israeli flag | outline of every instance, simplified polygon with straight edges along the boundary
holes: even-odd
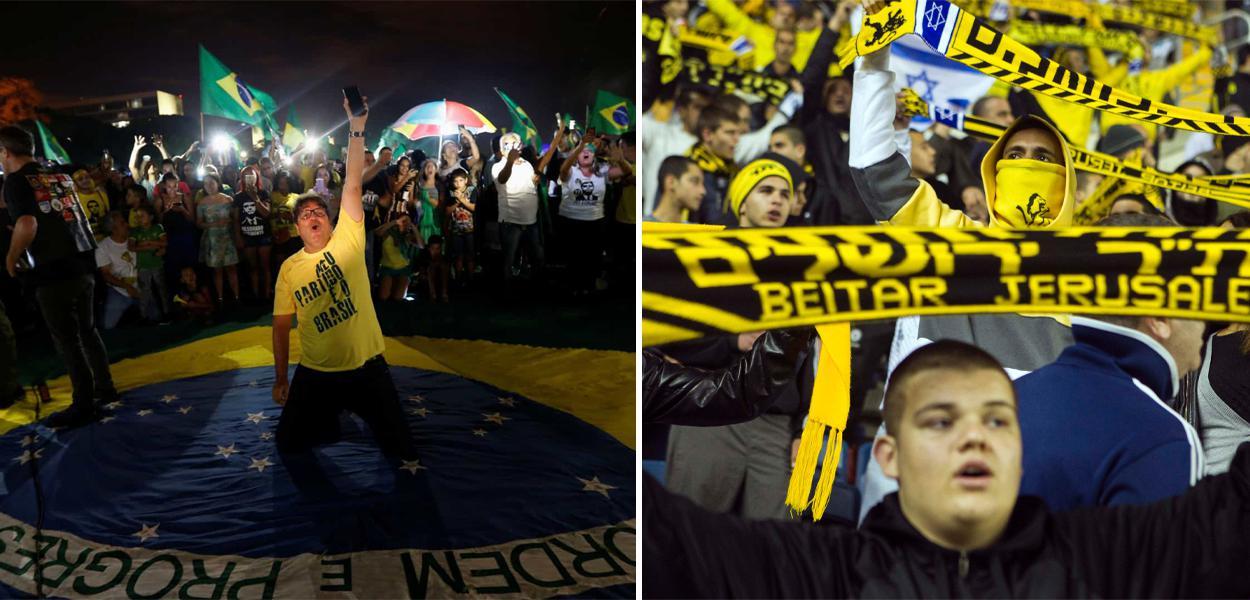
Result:
[[[969,111],[972,105],[987,92],[994,83],[995,79],[958,62],[949,59],[933,51],[918,37],[907,36],[891,44],[890,68],[895,74],[896,89],[911,88],[935,110],[946,109],[962,112]],[[914,124],[921,128],[927,128],[931,122],[927,119],[917,117]]]

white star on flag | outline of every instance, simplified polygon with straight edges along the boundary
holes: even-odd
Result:
[[[164,403],[169,404],[173,401],[179,398],[176,394],[167,394],[162,397],[160,401]]]
[[[408,399],[410,402],[419,403],[424,402],[424,397],[421,395],[410,395]]]
[[[425,418],[430,411],[425,408],[410,408],[406,411],[410,414],[414,415],[418,415]]]
[[[474,436],[483,437],[487,434],[487,431],[483,429],[479,428],[475,428],[473,431]]]
[[[262,432],[259,437],[263,440],[268,440],[272,438],[274,433],[270,432],[266,431],[267,432]]]
[[[401,461],[404,462],[400,468],[402,470],[408,470],[410,474],[415,474],[417,470],[425,470],[427,467],[420,465],[419,459],[410,461],[406,460]]]
[[[132,534],[132,536],[140,537],[140,543],[146,542],[149,538],[158,537],[157,529],[159,526],[159,522],[151,526],[141,523],[141,531]]]
[[[15,462],[20,462],[23,466],[32,460],[42,458],[42,450],[44,449],[40,448],[33,453],[28,450],[22,452],[22,454],[12,459]]]
[[[235,444],[233,443],[228,446],[217,446],[218,450],[215,454],[227,459],[233,454],[240,452],[235,449]]]
[[[149,409],[142,409],[137,412],[138,416],[142,417],[150,415],[153,411]]]
[[[510,397],[498,397],[499,404],[511,407],[515,406],[515,399]]]
[[[245,420],[252,422],[254,424],[259,424],[263,420],[267,418],[262,411],[257,413],[248,413],[247,412],[248,416]]]
[[[498,412],[494,412],[496,413],[490,414],[482,413],[484,417],[484,420],[496,423],[502,425],[504,420],[509,420],[512,418],[503,416]]]
[[[946,22],[945,10],[936,4],[931,6],[925,15],[926,19],[926,24],[928,28],[936,30],[941,28]]]
[[[113,421],[116,417],[112,415],[111,415],[100,418],[99,421],[102,425],[103,424]]]
[[[616,489],[616,486],[612,486],[599,481],[596,475],[589,480],[583,479],[579,477],[577,479],[584,484],[583,491],[594,492],[602,494],[606,498],[610,497],[607,490]]]
[[[266,467],[273,466],[273,462],[270,462],[268,456],[263,458],[258,460],[259,459],[252,458],[248,469],[255,469],[259,472],[263,472]]]
[[[192,409],[192,407],[188,405],[187,406],[183,406],[178,409],[178,413],[179,412],[184,415],[188,414]]]
[[[104,407],[111,410],[115,410],[123,406],[123,402],[119,400],[120,401],[115,401],[105,404]]]
[[[249,381],[248,386],[251,387],[258,387],[259,384],[257,380],[251,380],[253,381]]]
[[[38,440],[38,435],[28,435],[22,438],[21,445],[22,447],[26,447]]]

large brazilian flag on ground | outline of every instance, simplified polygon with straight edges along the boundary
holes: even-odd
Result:
[[[233,71],[227,67],[201,45],[199,58],[201,79],[201,112],[205,114],[240,121],[256,126],[266,127],[271,130],[277,130],[277,123],[273,116],[277,109],[277,104],[271,96],[247,84]]]
[[[34,392],[0,415],[0,597],[217,598],[634,597],[636,549],[634,431],[635,339],[632,296],[584,304],[541,297],[502,304],[486,293],[464,292],[454,304],[378,305],[388,362],[420,458],[412,461],[388,460],[377,448],[366,426],[352,415],[340,415],[341,440],[295,457],[277,453],[273,434],[284,409],[270,399],[274,375],[269,316],[264,309],[243,309],[218,324],[135,325],[102,332],[122,399],[104,407],[105,418],[84,428],[52,430],[35,418],[66,407],[71,386],[46,334],[30,338],[19,363],[24,384],[46,379],[53,402],[36,406]],[[291,332],[291,365],[299,361],[298,332]]]

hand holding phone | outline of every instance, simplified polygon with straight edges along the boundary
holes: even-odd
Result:
[[[348,102],[350,110],[354,116],[363,116],[367,111],[363,98],[360,93],[357,86],[354,85],[343,88],[343,93]]]

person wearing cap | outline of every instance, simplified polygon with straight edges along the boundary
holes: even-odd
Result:
[[[910,140],[905,122],[897,125],[894,75],[889,69],[889,51],[878,51],[864,58],[855,73],[852,99],[849,163],[855,186],[873,217],[879,222],[912,227],[982,227],[1053,230],[1071,225],[1075,206],[1076,175],[1065,140],[1053,123],[1028,115],[1015,120],[984,156],[980,164],[988,223],[984,225],[941,201],[930,184],[911,175]],[[888,372],[913,350],[938,339],[952,339],[970,343],[989,351],[1014,378],[1053,362],[1073,340],[1067,317],[1027,316],[1014,313],[901,317],[896,323]],[[885,476],[875,458],[867,468],[861,518],[898,484]]]
[[[362,196],[365,115],[354,115],[345,99],[343,106],[350,124],[346,171],[337,226],[331,226],[328,204],[315,191],[297,198],[293,211],[304,248],[282,262],[274,294],[273,351],[275,362],[274,402],[284,407],[277,426],[276,441],[280,453],[296,453],[339,439],[338,415],[343,409],[356,413],[367,423],[383,452],[392,457],[415,458],[403,411],[383,353],[385,345],[372,300],[365,262],[365,226]],[[288,382],[289,338],[293,317],[298,317],[301,357],[292,379]]]
[[[702,507],[717,512],[728,512],[752,518],[782,519],[788,514],[784,502],[797,442],[810,401],[810,396],[799,391],[808,388],[802,383],[792,383],[774,395],[772,406],[758,418],[747,422],[719,427],[673,427],[669,433],[665,482],[672,491],[686,496]],[[784,226],[794,200],[793,181],[789,170],[776,159],[757,159],[741,169],[729,184],[727,200],[734,218],[730,228],[778,228]],[[725,369],[757,346],[760,332],[722,336],[662,346],[658,350],[684,366],[708,369]],[[800,373],[815,373],[811,368],[800,368]]]

